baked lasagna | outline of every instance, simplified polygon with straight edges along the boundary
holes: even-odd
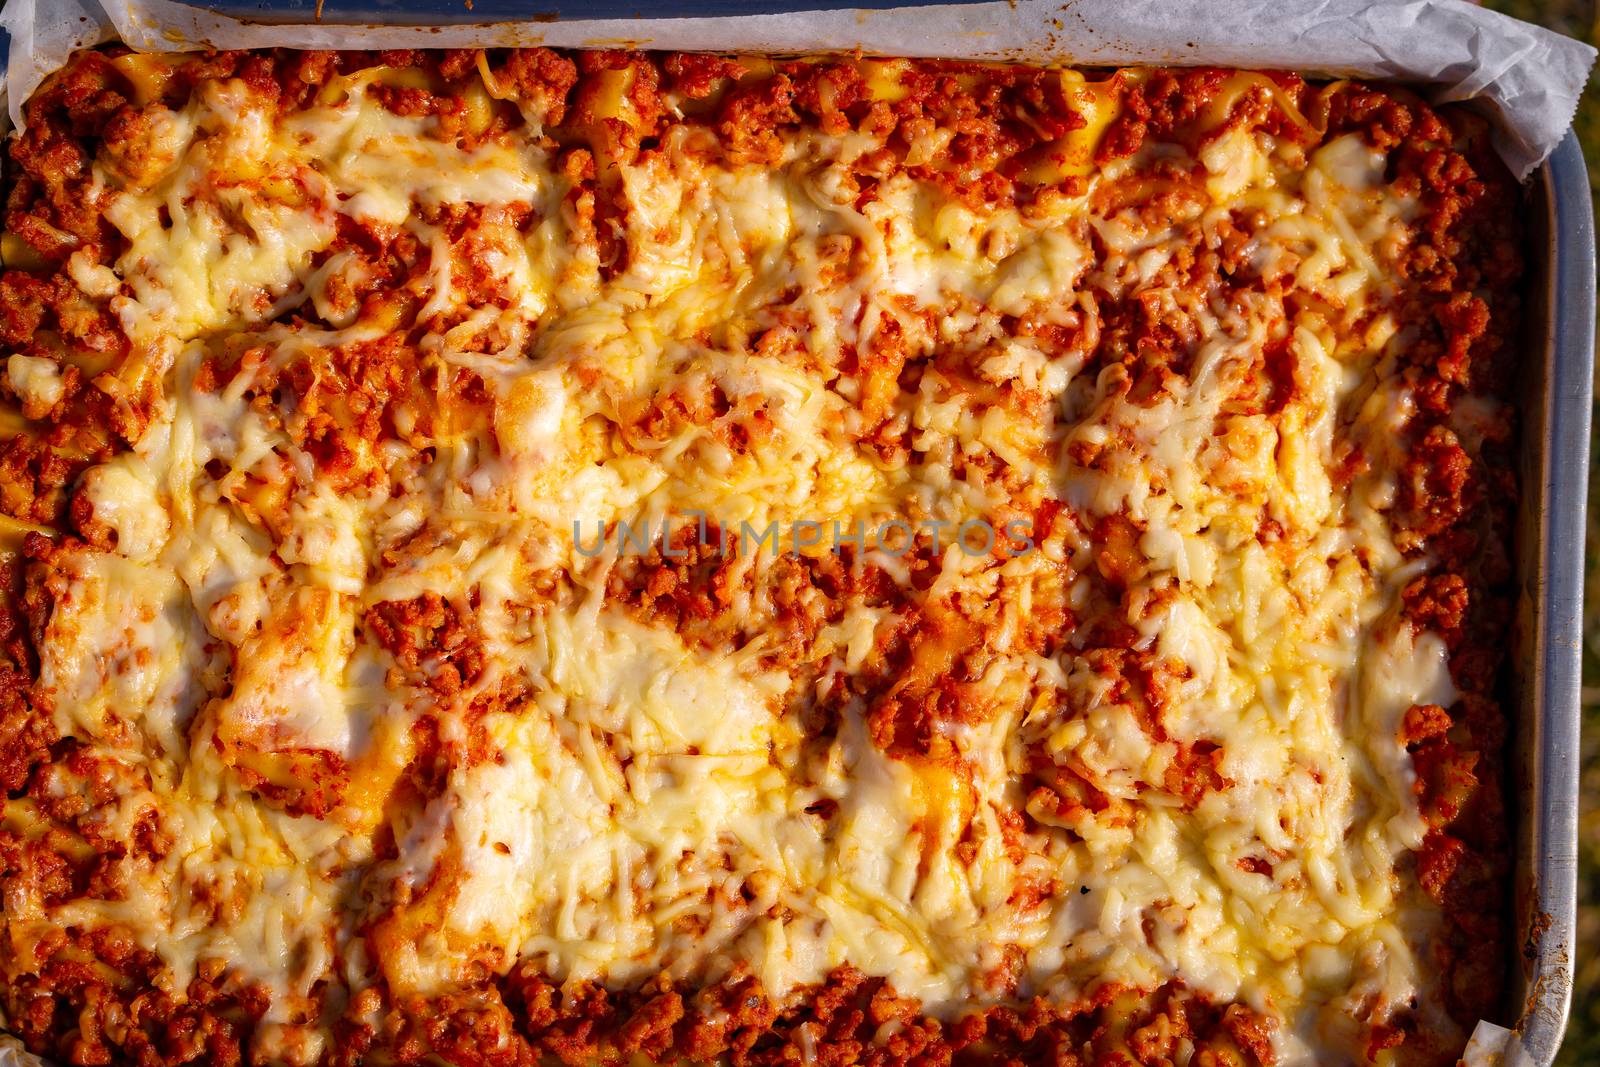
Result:
[[[550,51],[133,53],[81,52],[32,97],[13,141],[0,296],[5,611],[0,618],[0,1000],[5,1024],[32,1052],[69,1064],[712,1064],[754,1067],[1411,1065],[1453,1063],[1477,1018],[1494,1014],[1507,951],[1502,705],[1496,683],[1508,614],[1512,346],[1519,305],[1519,196],[1476,118],[1389,87],[1212,69],[1099,72],[931,61]]]

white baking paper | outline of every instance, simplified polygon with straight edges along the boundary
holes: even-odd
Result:
[[[1092,65],[1175,64],[1294,69],[1312,73],[1404,80],[1431,86],[1435,101],[1477,100],[1497,117],[1496,145],[1512,170],[1523,178],[1550,154],[1568,127],[1596,52],[1585,44],[1457,0],[1030,0],[891,9],[806,12],[714,18],[658,18],[433,26],[250,23],[218,15],[173,0],[7,0],[0,22],[13,36],[6,82],[12,122],[21,123],[20,105],[48,72],[61,65],[74,49],[116,37],[141,50],[272,47],[359,48],[521,46],[632,46],[670,49],[794,53],[856,49],[873,54],[1000,59]]]
[[[1479,1021],[1459,1062],[1460,1067],[1534,1067],[1534,1061],[1524,1048],[1518,1035],[1512,1031],[1490,1022]]]
[[[0,1067],[46,1067],[45,1062],[37,1056],[27,1051],[20,1040],[9,1034],[0,1034]]]

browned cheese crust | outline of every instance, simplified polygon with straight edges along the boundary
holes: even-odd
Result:
[[[630,52],[225,52],[150,62],[113,48],[79,54],[28,101],[12,158],[0,284],[1,394],[12,407],[0,452],[0,510],[11,519],[0,628],[0,1007],[27,1048],[69,1064],[462,1064],[731,1062],[739,1067],[974,1064],[1237,1067],[1295,1060],[1290,1033],[1311,1034],[1330,1062],[1451,1063],[1475,1019],[1495,1016],[1507,951],[1506,708],[1499,689],[1509,611],[1513,360],[1523,268],[1519,194],[1475,118],[1396,89],[1205,69],[1130,71],[1065,81],[1058,71],[946,62],[776,61]],[[1209,331],[1198,315],[1278,309],[1219,415],[1309,441],[1305,357],[1288,322],[1323,299],[1295,282],[1310,245],[1285,266],[1261,258],[1273,213],[1247,205],[1180,225],[1155,271],[1180,299],[1094,280],[1094,264],[1136,261],[1101,227],[1196,219],[1211,201],[1205,151],[1234,133],[1276,146],[1272,167],[1298,174],[1319,148],[1352,134],[1379,160],[1378,187],[1409,207],[1382,257],[1387,374],[1410,398],[1384,448],[1335,428],[1324,495],[1341,498],[1387,473],[1393,494],[1380,510],[1403,582],[1392,613],[1448,652],[1447,704],[1410,705],[1398,724],[1422,840],[1393,860],[1396,894],[1437,925],[1404,929],[1426,985],[1412,1003],[1387,1001],[1382,979],[1332,1010],[1348,1027],[1294,1017],[1283,993],[1218,997],[1207,974],[1128,982],[1121,964],[1064,963],[1054,985],[1034,944],[1000,946],[935,1005],[896,987],[890,969],[847,954],[774,991],[748,952],[607,980],[548,951],[445,940],[424,951],[460,959],[447,977],[422,980],[398,961],[451,913],[448,866],[470,881],[468,851],[442,853],[432,880],[396,876],[422,818],[484,767],[509,766],[507,732],[539,702],[543,675],[504,670],[496,625],[532,631],[581,602],[692,657],[733,659],[787,679],[777,700],[800,771],[848,744],[951,792],[958,831],[928,852],[970,867],[992,854],[1034,873],[1157,810],[1190,819],[1240,786],[1223,734],[1190,729],[1177,710],[1193,671],[1160,656],[1134,617],[1173,597],[1150,586],[1159,549],[1147,517],[1054,492],[1005,450],[955,449],[948,477],[992,490],[987,521],[1021,520],[1053,563],[1018,576],[994,548],[986,593],[947,594],[945,553],[922,530],[895,563],[855,546],[747,562],[680,527],[675,544],[622,556],[591,586],[561,561],[525,553],[505,612],[489,589],[419,591],[401,582],[459,536],[424,520],[402,538],[367,540],[357,579],[373,596],[322,583],[296,516],[316,487],[338,499],[399,500],[457,439],[510,458],[505,391],[483,353],[533,346],[557,313],[558,292],[520,340],[483,325],[514,307],[495,233],[528,240],[547,223],[597,293],[640,270],[638,178],[683,150],[729,173],[789,166],[803,137],[856,146],[832,171],[830,193],[867,218],[897,180],[977,217],[1084,215],[1071,312],[972,310],[992,338],[979,350],[953,340],[954,305],[903,294],[819,349],[806,285],[773,286],[728,336],[714,316],[682,336],[730,361],[760,359],[818,380],[847,418],[828,431],[873,472],[926,469],[930,428],[907,414],[920,395],[958,396],[957,410],[1044,427],[1082,397],[994,362],[1014,341],[1131,411],[1197,386]],[[368,98],[454,152],[537,152],[559,193],[452,201],[421,195],[404,209],[439,235],[430,246],[406,223],[339,213],[279,279],[225,295],[212,319],[164,319],[199,358],[132,330],[131,226],[109,203],[168,179],[173,128],[202,96],[275,121],[326,104],[329,84],[365,72]],[[111,598],[137,522],[107,505],[118,489],[85,473],[140,454],[178,394],[234,398],[282,444],[247,468],[214,456],[193,475],[274,569],[255,620],[229,632],[207,601],[180,670],[200,692],[163,734],[121,700],[165,648],[112,648],[88,632],[85,575],[100,574]],[[322,871],[345,887],[327,969],[289,994],[213,944],[187,974],[169,955],[181,937],[140,929],[143,887],[193,876],[165,798],[182,785],[159,756],[173,745],[204,747],[224,798],[272,820],[337,827],[368,849]],[[598,455],[651,455],[685,434],[734,470],[790,431],[771,393],[685,372],[615,401]],[[300,736],[244,707],[295,662],[343,641],[370,652],[377,686],[406,695],[406,711],[383,753]],[[1092,721],[1067,678],[1095,690],[1161,764],[1127,784],[1061,746],[1063,723]],[[966,740],[1007,715],[990,683],[1018,656],[1061,664],[1058,682],[1029,680],[997,800]],[[1137,444],[1113,433],[1036,442],[1045,469],[1106,474]],[[237,190],[277,205],[318,196],[314,179],[216,173],[226,223],[247,235]],[[1060,877],[1018,875],[1008,908],[1036,915],[1106,890],[1063,869]],[[73,717],[89,691],[61,680],[70,649],[121,664],[92,730]],[[865,239],[838,234],[817,239],[823,288],[864,271]],[[823,841],[840,832],[854,802],[821,789],[792,814]],[[1269,560],[1306,548],[1288,522],[1264,506],[1247,538]],[[250,906],[217,880],[214,899],[184,898],[220,930]],[[567,368],[568,389],[604,393],[616,367],[591,354]],[[1237,877],[1271,879],[1290,855],[1264,846],[1236,860]],[[881,620],[848,670],[840,634],[864,611]],[[452,327],[475,332],[450,359],[424,340]],[[455,320],[439,324],[439,270],[450,278]],[[1140,951],[1165,952],[1164,927],[1147,924]],[[282,967],[309,967],[301,945]]]

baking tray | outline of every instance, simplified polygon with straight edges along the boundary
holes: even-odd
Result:
[[[554,21],[560,19],[617,19],[643,16],[700,17],[728,15],[778,14],[802,10],[882,9],[911,6],[920,0],[788,0],[561,0],[474,0],[469,8],[463,0],[224,0],[196,5],[239,18],[267,22],[305,22],[314,19],[320,6],[322,20],[334,24],[342,22],[436,24],[468,24],[507,21]],[[925,3],[977,3],[983,0],[921,0]]]
[[[1551,157],[1532,174],[1527,186],[1530,262],[1526,360],[1518,397],[1522,418],[1519,453],[1520,496],[1516,527],[1516,601],[1509,683],[1517,718],[1511,764],[1516,819],[1513,913],[1515,934],[1503,1020],[1514,1026],[1526,1057],[1507,1056],[1504,1067],[1552,1067],[1561,1045],[1571,1005],[1575,957],[1580,705],[1587,498],[1596,334],[1596,245],[1588,173],[1578,139],[1570,129]],[[561,0],[476,0],[470,6],[449,0],[225,0],[199,6],[259,22],[308,22],[320,12],[326,22],[423,24],[631,17],[647,7],[653,17],[915,6],[920,0],[677,0],[584,0],[577,8]]]
[[[1517,603],[1511,672],[1518,718],[1512,777],[1519,803],[1514,907],[1516,939],[1509,1012],[1534,1065],[1552,1065],[1564,1033],[1571,1000],[1575,939],[1580,704],[1586,504],[1592,403],[1596,282],[1594,226],[1588,177],[1580,144],[1571,130],[1548,161],[1532,177],[1529,210],[1531,248],[1545,250],[1533,260],[1526,370],[1520,399],[1523,413],[1520,466],[1522,492],[1517,523]]]

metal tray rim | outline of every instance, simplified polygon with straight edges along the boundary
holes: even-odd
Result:
[[[1520,775],[1527,784],[1521,815],[1517,884],[1528,892],[1518,909],[1522,965],[1518,1029],[1522,1046],[1537,1067],[1551,1067],[1557,1055],[1570,1011],[1575,945],[1580,706],[1587,495],[1593,395],[1596,291],[1595,234],[1587,170],[1578,138],[1571,130],[1535,177],[1550,243],[1544,274],[1548,315],[1544,338],[1542,395],[1527,397],[1542,406],[1541,434],[1525,433],[1524,450],[1538,446],[1532,466],[1538,486],[1524,485],[1524,507],[1538,507],[1534,535],[1518,556],[1533,572],[1519,575],[1519,585],[1532,602],[1531,655],[1518,656],[1529,669],[1520,704]]]

